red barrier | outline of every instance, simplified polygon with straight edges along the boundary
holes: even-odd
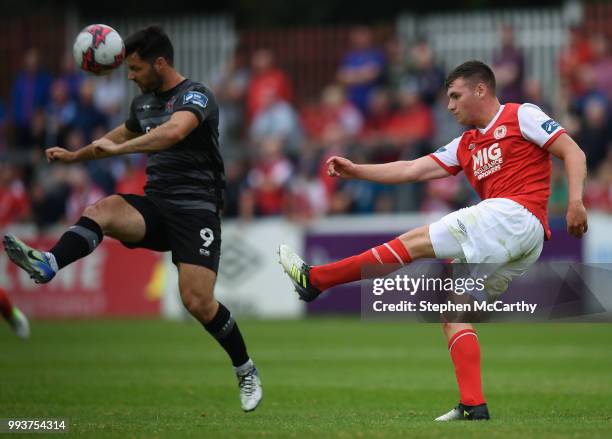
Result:
[[[50,283],[42,285],[35,284],[24,271],[15,266],[8,258],[5,252],[0,252],[0,286],[6,289],[14,303],[28,315],[33,317],[58,318],[116,316],[135,316],[158,315],[160,311],[160,295],[163,288],[163,270],[161,254],[145,250],[129,250],[116,241],[107,239],[90,255],[61,270]],[[37,248],[49,248],[54,240],[40,239],[27,243]]]

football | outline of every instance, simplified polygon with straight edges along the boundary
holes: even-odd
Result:
[[[123,41],[118,32],[111,27],[103,24],[93,24],[84,28],[77,36],[73,46],[73,55],[76,63],[82,70],[95,75],[101,75],[108,74],[122,63],[125,53],[125,49]]]

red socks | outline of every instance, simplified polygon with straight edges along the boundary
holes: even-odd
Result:
[[[7,295],[4,291],[4,290],[0,288],[0,313],[6,320],[10,320],[12,317],[12,305]]]
[[[343,259],[333,263],[311,267],[310,272],[310,278],[311,284],[319,290],[322,291],[337,285],[359,280],[361,279],[361,268],[366,265],[389,264],[399,264],[403,265],[412,261],[411,257],[407,250],[398,237],[380,246],[372,248],[361,254]]]
[[[449,350],[454,366],[460,394],[460,402],[465,405],[472,406],[479,405],[485,403],[482,389],[480,363],[480,350],[478,340],[474,329],[466,329],[458,332],[451,337],[448,344]]]

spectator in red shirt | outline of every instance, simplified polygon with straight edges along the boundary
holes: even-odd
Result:
[[[273,137],[269,137],[261,141],[257,160],[247,176],[247,187],[241,196],[241,216],[248,219],[254,215],[263,216],[277,215],[282,214],[289,181],[292,174],[292,164],[283,154],[283,140]]]
[[[585,202],[587,207],[607,212],[612,212],[612,141],[608,145],[607,154],[605,159],[599,166],[595,173],[595,177],[588,182],[587,189],[585,192]]]
[[[70,186],[70,194],[67,200],[66,209],[66,221],[71,224],[76,222],[85,208],[93,204],[104,197],[106,193],[93,183],[85,167],[79,166],[74,166],[68,169],[67,179]]]
[[[293,99],[293,93],[292,86],[289,79],[285,73],[275,66],[274,54],[269,49],[259,49],[253,55],[251,76],[247,90],[246,103],[246,114],[248,122],[252,121],[265,103],[266,97],[272,93],[280,99],[290,103]]]
[[[439,179],[426,182],[425,187],[425,195],[419,211],[425,213],[432,213],[444,215],[455,210],[465,202],[465,197],[463,193],[463,180],[458,178],[453,179]]]
[[[396,145],[401,148],[412,145],[420,141],[429,139],[433,134],[433,116],[430,108],[423,104],[417,90],[410,88],[404,88],[399,95],[399,108],[386,127],[385,131],[390,140]]]
[[[347,100],[345,92],[341,86],[335,85],[329,85],[323,90],[319,104],[302,115],[303,124],[310,139],[320,140],[323,132],[328,125],[332,124],[336,124],[340,125],[347,136],[354,137],[360,132],[363,123],[363,119],[360,112],[352,103]]]
[[[287,198],[287,216],[294,221],[307,221],[322,215],[326,213],[328,208],[328,196],[327,189],[323,181],[319,177],[319,168],[318,170],[314,161],[302,163],[296,174],[292,179],[289,185],[289,192]]]
[[[26,191],[22,182],[17,176],[16,169],[11,166],[7,163],[0,163],[0,227],[26,219],[29,213],[29,202]]]
[[[383,88],[377,88],[370,94],[368,104],[368,115],[359,138],[368,146],[377,146],[386,143],[387,128],[394,116],[394,113],[391,96],[388,90]]]
[[[585,36],[583,30],[577,27],[570,28],[569,45],[561,52],[559,60],[559,70],[562,80],[570,89],[571,94],[575,96],[584,92],[579,81],[579,72],[581,68],[591,62],[593,57],[593,53],[590,42]]]

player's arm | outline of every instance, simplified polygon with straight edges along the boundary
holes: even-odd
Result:
[[[362,179],[387,184],[391,184],[426,181],[445,177],[449,175],[455,175],[462,170],[457,156],[457,151],[463,135],[454,139],[431,154],[411,161],[400,161],[383,164],[369,165],[358,165],[345,158],[339,157],[331,157],[327,162],[329,175],[337,177]]]
[[[121,143],[141,135],[140,133],[133,132],[128,129],[125,124],[121,124],[91,144],[85,146],[75,151],[70,151],[58,146],[50,148],[46,150],[46,156],[48,161],[60,161],[66,163],[72,163],[105,158],[113,155],[113,154],[100,150],[96,147],[96,143],[101,141],[106,142]]]
[[[160,151],[172,147],[189,135],[199,124],[199,120],[192,112],[186,111],[178,111],[173,113],[170,119],[156,128],[143,135],[118,144],[106,139],[101,139],[93,143],[99,151],[113,155],[120,155],[134,153],[148,153]]]
[[[587,231],[588,227],[586,210],[583,203],[583,195],[586,176],[587,172],[586,167],[586,158],[584,153],[569,135],[563,133],[552,142],[548,148],[553,155],[564,161],[565,169],[567,175],[568,185],[568,208],[566,217],[567,223],[567,228],[569,233],[579,238]]]
[[[334,156],[327,160],[328,170],[328,174],[334,177],[362,179],[385,184],[393,184],[424,181],[446,177],[451,174],[428,156],[421,157],[417,159],[409,161],[399,161],[382,164],[356,164],[346,158]]]
[[[104,135],[101,139],[107,139],[115,143],[122,143],[142,135],[142,133],[133,132],[129,130],[125,124],[120,125]]]

